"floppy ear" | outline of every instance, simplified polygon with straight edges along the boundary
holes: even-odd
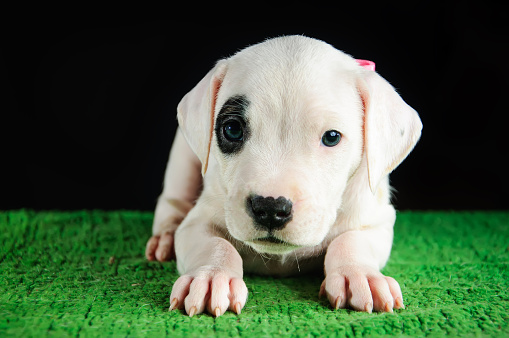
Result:
[[[178,114],[177,114],[179,125],[187,142],[202,163],[202,175],[205,175],[207,170],[214,123],[214,115],[217,95],[226,72],[226,60],[220,60],[213,69],[209,71],[205,77],[189,92],[183,98],[180,102],[177,108]]]
[[[383,177],[395,169],[406,157],[414,147],[421,135],[422,124],[416,111],[404,102],[391,85],[374,71],[364,71],[358,87],[364,106],[364,141],[368,167],[369,183],[371,191],[375,193],[377,187]]]

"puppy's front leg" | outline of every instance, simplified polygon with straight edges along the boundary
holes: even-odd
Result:
[[[174,258],[174,234],[177,228],[192,207],[199,194],[202,182],[201,173],[200,174],[201,163],[191,149],[184,138],[180,129],[178,129],[174,140],[165,174],[163,191],[157,202],[153,223],[152,236],[147,243],[146,248],[146,256],[148,260],[168,261]]]
[[[177,266],[181,276],[173,286],[170,298],[170,310],[177,308],[185,310],[190,317],[206,310],[217,317],[225,313],[229,309],[239,315],[246,302],[248,291],[243,279],[243,273],[242,260],[238,252],[233,245],[214,231],[209,218],[203,216],[212,214],[198,204],[189,214],[176,233],[175,245],[177,260]]]
[[[321,287],[320,295],[326,294],[332,306],[336,309],[349,306],[356,310],[369,312],[378,311],[392,312],[393,308],[398,309],[404,307],[402,294],[399,284],[391,277],[384,276],[380,271],[387,260],[391,249],[393,236],[392,227],[379,227],[360,230],[347,231],[332,241],[328,248],[324,263],[326,277]]]

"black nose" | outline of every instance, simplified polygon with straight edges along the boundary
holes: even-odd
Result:
[[[257,195],[252,195],[247,198],[246,204],[247,212],[255,222],[255,224],[264,230],[276,230],[281,229],[292,219],[292,202],[284,197],[279,197],[275,199],[272,197],[265,197]]]

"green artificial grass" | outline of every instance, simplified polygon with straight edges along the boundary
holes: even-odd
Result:
[[[203,314],[190,318],[180,311],[168,312],[171,285],[178,278],[175,263],[147,262],[144,257],[145,244],[150,234],[152,213],[121,211],[37,212],[20,210],[0,212],[0,336],[164,336],[243,336],[256,337],[282,335],[303,336],[351,336],[389,334],[416,336],[435,334],[509,336],[508,316],[509,260],[509,212],[399,212],[395,230],[395,239],[391,258],[383,272],[397,279],[402,287],[406,309],[388,313],[360,313],[349,310],[332,310],[326,299],[317,299],[322,278],[320,274],[286,278],[275,278],[247,275],[245,279],[249,292],[248,303],[239,316],[229,312],[218,318]]]

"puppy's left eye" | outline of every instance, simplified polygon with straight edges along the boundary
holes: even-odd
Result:
[[[341,133],[335,130],[329,130],[324,133],[322,137],[322,142],[325,146],[330,147],[332,147],[336,145],[340,142],[341,138]]]

